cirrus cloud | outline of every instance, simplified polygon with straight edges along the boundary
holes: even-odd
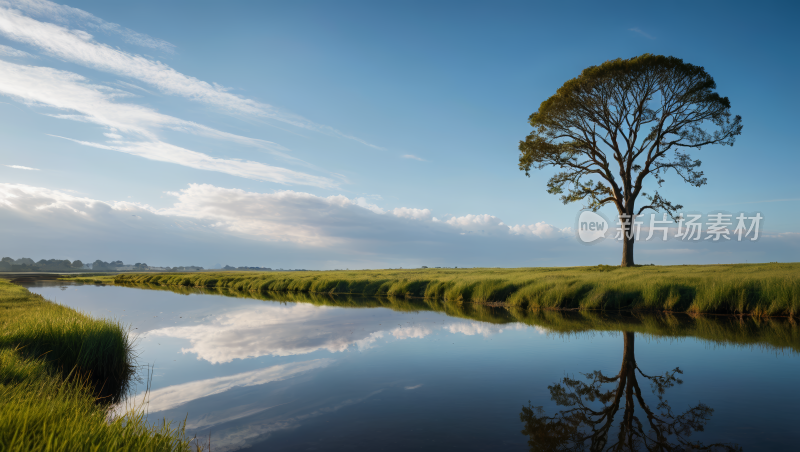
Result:
[[[45,53],[54,57],[108,73],[135,79],[154,87],[166,94],[175,95],[220,108],[224,112],[279,121],[300,128],[356,141],[376,149],[384,149],[356,137],[342,132],[330,126],[318,124],[301,116],[283,111],[270,105],[230,93],[228,89],[214,83],[210,83],[182,73],[161,62],[127,52],[96,41],[92,35],[82,30],[71,29],[52,23],[39,21],[24,14],[54,9],[49,2],[22,2],[29,5],[36,3],[45,6],[19,9],[13,9],[13,4],[0,2],[0,35],[12,40],[39,48]],[[41,14],[47,17],[64,17],[63,11]],[[70,14],[75,15],[82,11],[71,8]],[[143,38],[138,42],[151,42]],[[112,26],[105,29],[116,29]]]

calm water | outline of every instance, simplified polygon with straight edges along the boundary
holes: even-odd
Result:
[[[720,444],[715,450],[798,450],[800,411],[798,332],[786,322],[769,322],[761,326],[729,319],[695,321],[557,317],[556,312],[530,319],[501,309],[481,308],[438,312],[422,302],[399,302],[391,309],[373,300],[340,302],[361,308],[321,305],[326,301],[287,302],[135,288],[38,282],[29,289],[50,299],[93,315],[120,319],[137,335],[138,363],[153,368],[148,418],[187,419],[187,432],[211,439],[212,450],[319,451],[358,450],[404,451],[409,450],[562,450],[579,442],[588,450],[686,450],[689,443]],[[637,333],[613,331],[623,322]]]

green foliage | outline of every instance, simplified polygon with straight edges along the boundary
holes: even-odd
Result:
[[[0,279],[0,451],[46,451],[50,452],[96,450],[135,451],[169,451],[188,450],[188,442],[183,435],[183,428],[173,428],[169,424],[149,425],[142,407],[133,407],[119,415],[111,415],[111,402],[118,400],[124,393],[133,371],[130,337],[117,322],[95,319],[43,299],[21,287]]]
[[[731,116],[729,99],[715,92],[715,80],[702,68],[673,57],[645,54],[631,59],[617,59],[587,68],[577,77],[566,82],[528,118],[533,130],[520,145],[519,168],[529,176],[531,168],[553,167],[560,170],[548,180],[548,193],[559,195],[564,204],[585,200],[585,207],[595,211],[607,204],[614,204],[619,214],[631,218],[647,209],[664,212],[674,219],[683,207],[666,200],[658,191],[648,194],[642,191],[647,180],[661,187],[668,172],[673,172],[683,181],[697,187],[706,184],[700,161],[689,156],[689,149],[712,145],[732,145],[742,129],[741,116]],[[623,266],[633,266],[633,240],[624,243]],[[636,202],[640,195],[648,201],[636,211]]]
[[[351,294],[434,299],[457,305],[472,302],[490,303],[495,302],[530,309],[559,309],[645,311],[730,314],[798,317],[800,310],[800,264],[751,264],[747,265],[686,266],[657,267],[653,266],[627,268],[606,266],[561,268],[481,269],[434,269],[357,271],[236,273],[230,272],[179,274],[121,274],[114,278],[115,284],[138,284],[214,288],[264,294],[276,292],[301,292],[325,294]]]

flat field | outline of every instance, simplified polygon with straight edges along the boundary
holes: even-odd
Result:
[[[299,292],[439,299],[449,303],[493,303],[530,309],[633,311],[650,311],[800,317],[800,263],[782,263],[691,266],[648,266],[625,268],[609,266],[554,268],[525,268],[503,269],[497,268],[330,271],[159,273],[119,274],[114,279],[115,284],[151,284],[167,286],[212,287],[247,292]]]

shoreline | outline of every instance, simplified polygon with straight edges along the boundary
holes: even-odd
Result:
[[[49,300],[5,279],[0,277],[0,413],[0,443],[9,449],[37,451],[52,450],[54,444],[73,448],[128,451],[187,451],[189,442],[184,436],[183,426],[173,427],[168,424],[148,424],[144,407],[130,407],[117,416],[109,417],[109,409],[125,396],[134,371],[132,344],[125,328],[115,321],[94,318]]]
[[[625,268],[604,266],[590,267],[510,269],[440,269],[253,273],[223,272],[120,274],[113,277],[114,284],[150,284],[162,286],[210,288],[221,288],[233,291],[259,293],[278,292],[342,295],[379,296],[441,300],[448,304],[476,303],[497,307],[512,307],[525,309],[650,312],[766,317],[800,318],[800,264],[737,264],[737,265],[646,267]]]

